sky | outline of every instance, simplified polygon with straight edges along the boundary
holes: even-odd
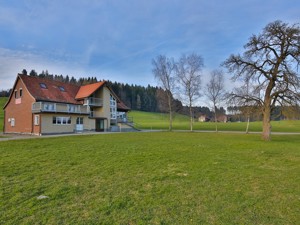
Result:
[[[281,20],[291,24],[300,22],[300,0],[211,0],[207,1],[199,0],[8,0],[0,0],[0,90],[12,88],[17,75],[24,69],[29,72],[33,69],[39,73],[43,70],[47,70],[51,74],[60,74],[72,76],[77,78],[92,76],[97,78],[125,83],[141,85],[157,85],[152,72],[152,59],[161,54],[176,58],[183,54],[197,53],[204,58],[203,83],[207,81],[212,70],[220,68],[220,64],[232,54],[243,53],[243,48],[252,34],[259,34],[267,24],[276,20]],[[230,74],[226,74],[226,83],[230,86]]]

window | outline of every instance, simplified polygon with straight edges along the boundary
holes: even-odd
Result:
[[[83,124],[83,117],[77,117],[76,122],[76,124]]]
[[[65,88],[63,86],[59,86],[57,87],[61,90],[59,91],[65,92]]]
[[[66,125],[71,124],[71,117],[53,117],[53,124],[60,125]]]
[[[47,87],[45,83],[40,83],[40,87],[44,89],[47,89]]]
[[[53,103],[44,103],[43,107],[44,111],[55,111],[55,104]]]
[[[35,115],[34,118],[34,125],[38,126],[39,124],[39,115]]]
[[[20,97],[22,97],[22,88],[20,88],[19,93]]]
[[[16,126],[15,125],[15,119],[13,118],[11,118],[10,122],[12,127]]]
[[[15,104],[21,104],[21,94],[22,94],[20,91],[20,95],[18,98],[18,92],[16,89],[14,92],[15,102]]]
[[[75,105],[68,105],[68,112],[75,112],[76,110],[76,109]]]
[[[116,114],[117,110],[116,105],[116,100],[111,94],[110,96],[110,118],[112,119],[116,119],[117,115]]]
[[[111,94],[110,97],[110,104],[111,106],[115,106],[116,104],[116,100]]]

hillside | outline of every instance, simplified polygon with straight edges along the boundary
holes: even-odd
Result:
[[[139,128],[146,129],[168,129],[169,125],[169,115],[165,113],[141,112],[143,111],[131,111],[128,116],[133,118],[134,122]],[[189,117],[179,114],[175,114],[173,122],[173,125],[177,128],[181,127],[184,129],[188,129],[188,127]]]
[[[169,121],[168,114],[160,113],[156,113],[136,111],[130,111],[128,116],[133,118],[133,122],[136,124],[137,128],[144,129],[158,129],[167,130],[169,125]],[[300,120],[284,120],[280,121],[272,121],[272,131],[277,132],[300,132]],[[245,131],[247,126],[246,122],[229,122],[227,123],[218,123],[218,131]],[[173,125],[173,129],[178,130],[189,130],[189,117],[180,114],[176,114],[174,118]],[[194,130],[215,131],[215,123],[211,122],[201,122],[195,121],[193,126]],[[262,129],[262,124],[261,120],[256,122],[251,122],[249,128],[249,132],[260,132]]]

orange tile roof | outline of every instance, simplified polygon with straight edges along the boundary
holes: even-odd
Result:
[[[82,99],[88,97],[94,93],[94,92],[102,86],[104,85],[105,81],[101,81],[103,82],[99,82],[95,83],[82,86],[80,88],[78,92],[75,97],[75,99]]]

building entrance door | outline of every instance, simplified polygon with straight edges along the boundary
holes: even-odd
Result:
[[[99,132],[104,132],[104,119],[97,119],[94,121],[96,121],[96,125],[95,128],[96,126],[96,131]]]
[[[77,117],[76,122],[76,131],[78,132],[82,132],[84,128],[83,127],[83,117]]]

